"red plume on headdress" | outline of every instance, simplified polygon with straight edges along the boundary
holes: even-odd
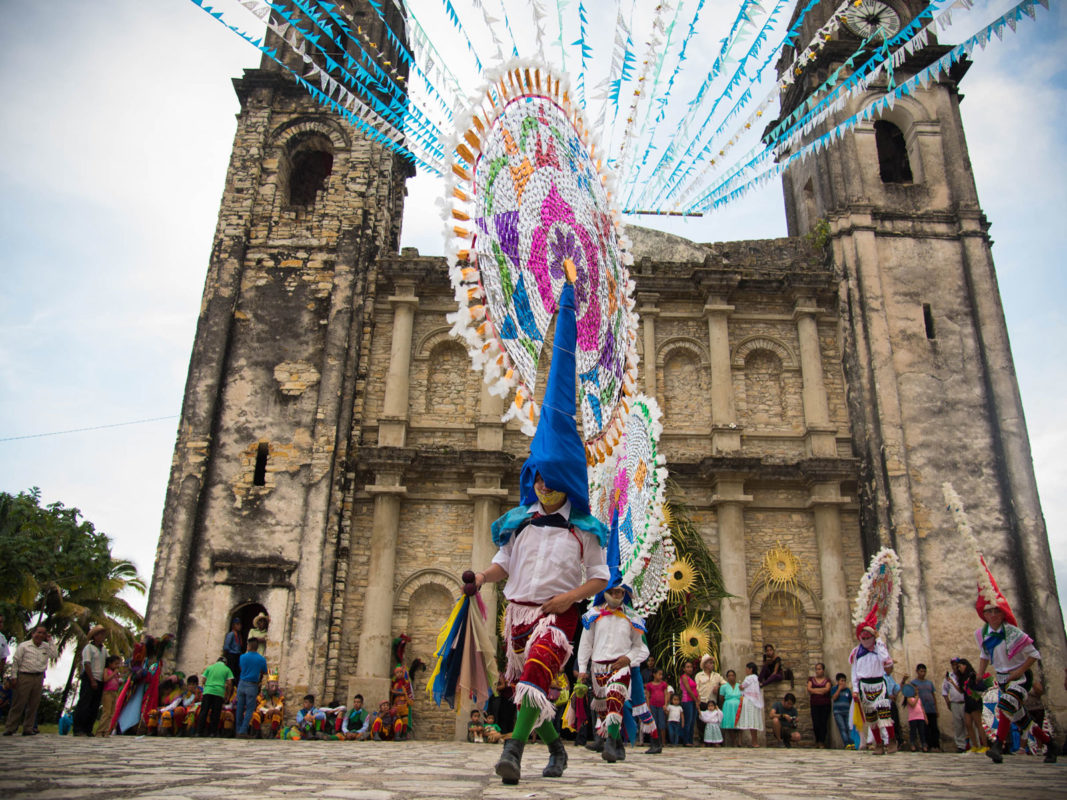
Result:
[[[1018,624],[1007,601],[999,589],[982,555],[979,555],[981,570],[979,577],[977,598],[975,608],[980,618],[984,619],[984,611],[990,606],[998,607],[1004,614],[1006,622],[1014,626]]]
[[[872,608],[868,612],[865,618],[856,625],[856,635],[858,639],[865,629],[870,628],[876,637],[878,634],[878,619],[876,609]]]

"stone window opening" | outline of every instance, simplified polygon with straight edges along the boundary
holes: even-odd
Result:
[[[922,303],[923,313],[926,336],[928,340],[934,340],[936,336],[934,321],[931,306],[929,303]]]
[[[876,146],[878,155],[880,176],[883,183],[907,184],[913,182],[913,175],[908,154],[906,141],[902,131],[894,124],[885,120],[878,120],[874,124]]]
[[[312,208],[315,204],[319,193],[327,189],[328,179],[332,173],[334,162],[334,144],[325,134],[315,131],[304,131],[288,141],[279,163],[279,193],[289,207],[299,211]]]
[[[257,450],[256,459],[253,476],[253,486],[265,486],[266,469],[269,449],[269,444],[266,442],[259,442]]]
[[[293,154],[289,190],[289,201],[291,206],[314,206],[317,194],[325,188],[326,180],[332,171],[333,154],[319,150],[303,150]]]

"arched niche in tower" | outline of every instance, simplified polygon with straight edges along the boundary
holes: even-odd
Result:
[[[875,174],[882,185],[917,185],[923,183],[924,174],[922,153],[918,141],[919,134],[929,128],[929,115],[921,103],[909,97],[903,97],[896,100],[892,109],[885,107],[869,124],[867,130],[873,133],[874,152],[868,156]],[[872,97],[871,102],[877,101],[878,97]]]
[[[349,143],[345,135],[332,120],[302,117],[290,120],[273,132],[271,136],[271,145],[276,148],[277,158],[276,195],[282,208],[300,210],[313,208],[320,193],[328,187],[329,178],[335,167],[335,158],[348,149]]]
[[[327,137],[316,133],[310,133],[293,139],[287,148],[285,164],[286,168],[285,193],[287,204],[294,208],[314,206],[319,193],[324,190],[333,168],[334,155],[332,144]]]

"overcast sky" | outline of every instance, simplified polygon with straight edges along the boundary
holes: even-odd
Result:
[[[75,506],[114,540],[114,554],[133,560],[147,578],[151,573],[187,367],[238,107],[229,79],[258,64],[258,53],[186,0],[83,2],[72,0],[0,0],[0,110],[0,181],[3,290],[0,294],[0,439],[163,417],[160,421],[57,436],[0,441],[0,490],[14,492],[38,485],[45,499]],[[992,223],[994,251],[1062,599],[1067,568],[1067,428],[1062,412],[1067,379],[1061,345],[1067,338],[1063,249],[1067,206],[1065,20],[1060,3],[976,56],[963,85],[962,113],[983,208]],[[699,242],[785,235],[780,188],[774,185],[721,214],[669,228]],[[420,177],[411,182],[403,243],[428,254],[443,253],[439,221],[430,204],[440,191],[435,181]],[[1010,6],[1005,2],[978,4],[964,28],[957,15],[957,41]],[[735,14],[738,1],[707,2],[708,13]]]

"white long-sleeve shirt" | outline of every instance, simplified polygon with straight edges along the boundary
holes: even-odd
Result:
[[[852,685],[853,690],[857,695],[860,691],[859,682],[861,678],[875,679],[885,677],[885,667],[893,663],[887,648],[883,640],[877,639],[874,651],[868,651],[859,656],[861,645],[854,648],[849,657],[851,663]]]
[[[607,579],[611,576],[606,561],[606,552],[595,535],[576,528],[572,530],[566,527],[536,526],[531,524],[515,534],[500,549],[491,562],[500,566],[509,574],[504,594],[507,599],[540,604],[559,594],[574,590],[590,579]],[[568,501],[554,513],[569,520],[572,505]],[[540,503],[535,503],[528,510],[544,513]]]
[[[589,673],[590,662],[611,662],[625,655],[629,657],[631,666],[637,666],[648,657],[649,651],[643,639],[643,631],[635,627],[620,607],[618,612],[596,618],[588,629],[583,629],[578,653],[577,666],[579,672]]]

